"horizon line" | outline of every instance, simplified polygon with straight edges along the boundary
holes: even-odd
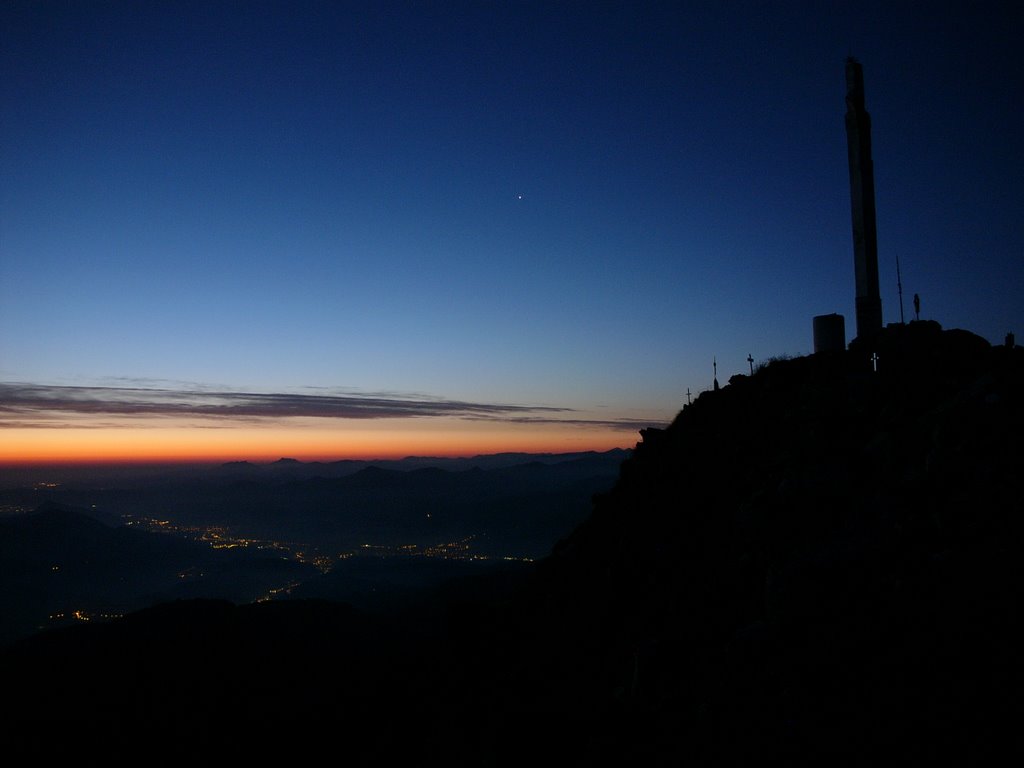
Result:
[[[421,460],[450,460],[484,458],[512,455],[537,456],[560,456],[592,453],[597,454],[634,450],[629,445],[602,449],[598,448],[562,451],[540,450],[511,450],[486,453],[475,452],[416,454],[372,454],[357,456],[312,456],[300,458],[289,456],[279,456],[273,459],[264,457],[252,458],[171,456],[166,458],[109,458],[0,460],[0,468],[91,467],[156,467],[219,466],[230,464],[250,464],[254,466],[268,466],[281,462],[295,462],[299,464],[333,464],[345,462],[359,462],[368,463],[390,461]]]

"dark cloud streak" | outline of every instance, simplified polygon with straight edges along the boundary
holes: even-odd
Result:
[[[571,426],[595,427],[634,432],[651,427],[662,428],[668,426],[667,422],[631,419],[591,419],[569,418],[564,419],[536,417],[509,417],[501,420],[507,423],[528,424],[534,424],[538,425],[549,424]]]
[[[555,407],[471,402],[438,398],[393,395],[261,393],[184,389],[47,385],[27,383],[0,383],[0,426],[46,427],[53,415],[140,417],[194,417],[243,420],[300,417],[347,419],[378,419],[444,417],[492,420],[506,420],[531,414],[568,413],[573,409]]]

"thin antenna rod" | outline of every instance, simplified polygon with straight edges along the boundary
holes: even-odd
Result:
[[[899,258],[897,252],[896,257],[896,265],[898,290],[900,309],[901,324],[905,324],[904,314],[903,297],[901,278]]]

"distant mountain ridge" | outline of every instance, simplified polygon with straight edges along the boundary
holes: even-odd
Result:
[[[455,472],[476,467],[487,469],[534,462],[557,464],[576,460],[619,463],[630,455],[631,449],[614,448],[607,451],[589,451],[562,453],[535,453],[513,452],[460,457],[409,456],[399,459],[343,459],[335,461],[305,461],[284,457],[271,462],[236,460],[221,463],[120,465],[113,464],[42,466],[5,466],[0,477],[0,504],[6,499],[16,499],[20,505],[26,501],[25,490],[40,480],[57,481],[59,485],[68,485],[100,487],[148,484],[168,480],[173,482],[203,478],[213,481],[220,479],[228,480],[247,476],[288,477],[344,476],[372,466],[402,471],[425,467],[435,467]],[[35,488],[29,495],[33,497],[47,497],[44,488]],[[38,498],[31,506],[39,504]]]
[[[613,449],[603,452],[591,451],[560,453],[537,453],[511,452],[478,455],[471,457],[447,457],[409,456],[399,459],[358,460],[347,459],[330,462],[314,461],[305,462],[290,458],[283,458],[267,463],[258,463],[247,461],[233,461],[222,464],[212,469],[214,475],[225,472],[272,474],[286,472],[293,476],[312,477],[339,477],[355,473],[370,467],[399,471],[408,471],[425,468],[436,468],[451,471],[462,471],[474,468],[487,469],[499,469],[527,463],[558,464],[591,461],[603,463],[610,461],[620,463],[630,456],[631,451],[627,449]]]

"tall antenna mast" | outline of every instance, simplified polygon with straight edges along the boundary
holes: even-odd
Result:
[[[896,262],[897,280],[900,310],[901,324],[905,324],[902,287],[901,278],[899,258],[897,252],[896,257]]]
[[[850,180],[852,227],[856,284],[856,322],[858,339],[867,340],[882,330],[882,311],[879,286],[877,240],[873,166],[871,150],[871,121],[865,106],[863,71],[860,63],[851,57],[846,60],[847,110],[845,117],[847,137]]]

